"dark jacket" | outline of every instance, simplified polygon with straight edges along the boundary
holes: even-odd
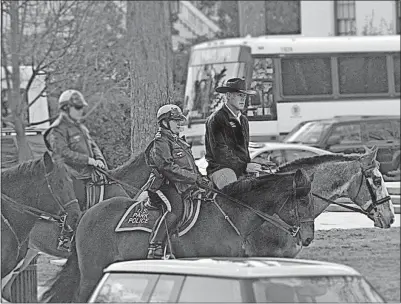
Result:
[[[209,117],[206,122],[205,146],[206,151],[205,157],[208,162],[207,173],[209,175],[223,168],[231,168],[236,174],[238,178],[245,173],[247,165],[250,161],[250,157],[248,149],[249,143],[249,123],[247,118],[243,115],[240,116],[241,125],[227,107],[228,106],[224,105]]]
[[[106,162],[99,148],[91,137],[87,128],[83,124],[77,123],[72,120],[65,114],[61,113],[54,123],[44,132],[44,141],[48,150],[52,152],[52,156],[55,161],[60,160],[66,164],[71,175],[78,179],[90,178],[93,171],[92,167],[88,165],[88,161],[89,157],[102,161],[106,166]]]
[[[157,179],[165,177],[170,183],[174,184],[178,192],[181,194],[196,184],[197,179],[200,174],[196,165],[192,154],[190,145],[183,139],[175,135],[170,131],[166,129],[160,128],[156,134],[153,141],[153,145],[149,150],[148,161],[151,166],[154,166],[163,177],[157,175],[154,184],[161,184]]]

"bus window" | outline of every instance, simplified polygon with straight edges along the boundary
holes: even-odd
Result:
[[[388,81],[387,74],[386,55],[382,56],[358,56],[340,57],[338,58],[339,84],[341,94],[388,93]]]
[[[292,58],[285,58],[281,59],[282,85],[282,91],[284,96],[303,96],[330,95],[333,93],[332,88],[331,65],[331,61],[330,57],[315,58],[317,57],[309,58],[300,58],[294,57]]]
[[[250,120],[259,118],[263,116],[263,120],[276,120],[277,118],[275,101],[273,95],[274,66],[272,58],[256,58],[255,57],[253,67],[251,89],[256,91],[256,95],[250,97],[247,104],[247,115]]]

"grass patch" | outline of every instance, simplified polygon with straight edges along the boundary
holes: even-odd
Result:
[[[315,239],[309,247],[304,249],[298,256],[298,258],[318,260],[344,264],[352,267],[366,277],[369,281],[384,297],[387,301],[400,303],[400,227],[395,227],[385,230],[375,228],[363,229],[336,229],[315,232]]]

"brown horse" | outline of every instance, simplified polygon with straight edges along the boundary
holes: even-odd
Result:
[[[323,155],[300,159],[283,165],[279,168],[279,172],[284,172],[291,171],[301,168],[305,169],[307,173],[314,175],[311,192],[314,197],[314,218],[318,217],[330,204],[341,198],[347,198],[361,208],[359,209],[367,216],[374,222],[374,226],[380,228],[389,228],[394,221],[394,209],[384,182],[383,177],[379,170],[379,164],[376,160],[377,148],[373,147],[371,150],[367,149],[365,154],[361,155],[345,155],[341,154]],[[284,257],[294,257],[301,251],[302,247],[296,245],[293,240],[284,233],[274,228],[271,224],[266,222],[262,226],[252,237],[251,242],[256,248],[267,242],[278,242],[277,246],[272,247],[269,256]],[[270,233],[265,233],[265,229],[271,231]]]
[[[70,218],[77,220],[81,214],[73,189],[72,181],[69,177],[67,172],[64,166],[53,162],[49,154],[45,153],[42,159],[27,161],[16,166],[6,169],[1,172],[2,187],[1,198],[1,269],[2,287],[11,276],[13,270],[23,261],[27,252],[29,234],[38,218],[42,215],[52,218],[59,225],[63,219],[62,215],[68,213]]]
[[[266,243],[255,251],[254,246],[250,246],[248,240],[259,228],[265,220],[280,217],[280,224],[275,229],[283,228],[296,242],[308,245],[314,238],[314,223],[310,219],[313,214],[313,203],[309,193],[311,185],[309,177],[301,169],[292,172],[255,178],[250,178],[239,181],[223,189],[224,193],[216,196],[214,202],[203,202],[199,213],[198,220],[189,231],[179,237],[175,234],[170,238],[175,257],[247,256],[265,256],[272,244]],[[76,235],[76,249],[69,258],[50,289],[44,294],[43,298],[51,302],[85,302],[90,295],[101,276],[103,268],[111,263],[123,260],[142,259],[146,257],[149,239],[149,232],[143,231],[131,231],[115,232],[116,227],[120,222],[122,216],[134,201],[123,198],[112,198],[89,209],[83,216],[79,224]],[[286,230],[289,226],[297,229]]]

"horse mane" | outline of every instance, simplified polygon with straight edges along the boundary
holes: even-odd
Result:
[[[328,162],[343,161],[352,161],[357,160],[361,157],[359,154],[344,154],[340,153],[338,154],[327,154],[319,155],[303,158],[297,159],[293,161],[284,164],[278,167],[278,172],[286,172],[294,170],[299,168],[303,168],[306,166],[310,166],[317,165]]]
[[[38,170],[39,166],[41,168],[43,167],[42,162],[42,158],[37,158],[39,159],[29,160],[21,163],[8,168],[1,171],[2,178],[10,180],[17,178],[15,177],[21,178],[21,176],[23,176],[29,178],[38,176],[38,173],[43,173],[44,175],[44,170]]]
[[[142,152],[136,157],[133,157],[131,158],[126,162],[114,169],[110,170],[110,173],[115,176],[123,176],[129,172],[126,171],[132,170],[132,167],[138,166],[142,161],[146,153]]]
[[[265,175],[258,177],[248,177],[237,181],[228,185],[221,189],[222,192],[233,197],[238,197],[242,194],[263,189],[265,191],[269,189],[277,189],[280,184],[280,194],[284,195],[288,195],[292,194],[293,188],[292,186],[295,172],[288,172],[285,174],[279,174]],[[284,183],[288,183],[288,190],[284,189]]]

